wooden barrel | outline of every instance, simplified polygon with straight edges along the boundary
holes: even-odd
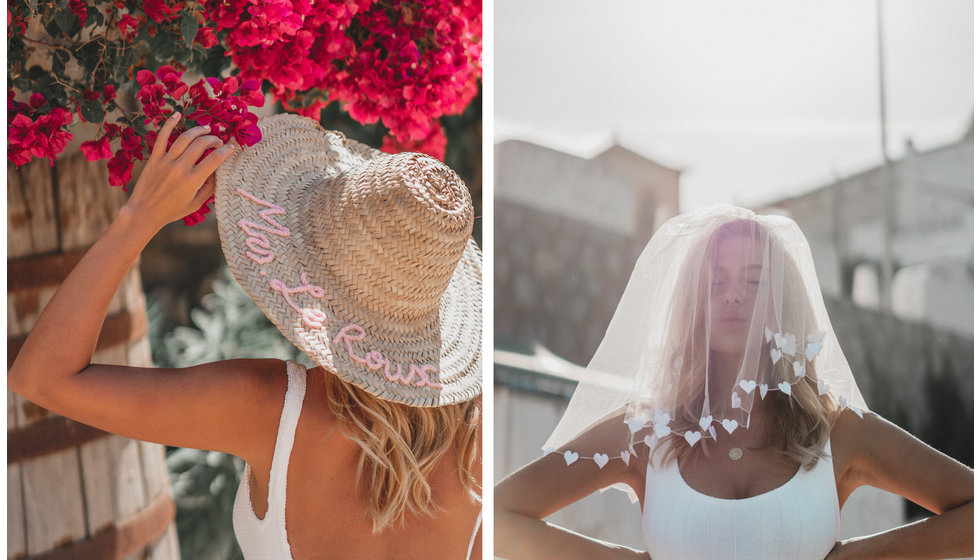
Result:
[[[163,447],[109,434],[54,414],[8,391],[7,559],[57,560],[68,559],[176,560],[180,558]],[[58,161],[52,168],[46,160],[36,160],[16,170],[8,160],[7,189],[8,219],[8,367],[55,289],[92,243],[103,232],[126,198],[119,188],[109,186],[104,162],[89,163],[77,152]],[[152,364],[146,334],[145,306],[137,267],[131,269],[111,304],[93,362],[147,366]]]

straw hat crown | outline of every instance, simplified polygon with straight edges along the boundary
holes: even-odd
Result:
[[[358,167],[355,172],[325,179],[325,183],[336,182],[340,184],[318,186],[310,208],[327,215],[316,221],[314,242],[320,250],[319,254],[328,256],[323,265],[331,280],[361,306],[375,312],[386,311],[395,322],[417,321],[437,311],[440,300],[466,247],[473,224],[472,204],[468,190],[456,173],[434,158],[419,153],[402,153],[371,160]]]

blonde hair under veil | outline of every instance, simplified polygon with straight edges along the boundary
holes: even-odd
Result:
[[[545,450],[569,450],[566,444],[610,416],[623,416],[622,454],[636,455],[635,447],[641,440],[652,449],[667,445],[665,461],[689,453],[722,428],[730,432],[750,426],[753,406],[765,399],[775,399],[775,415],[769,426],[767,444],[808,467],[818,460],[835,411],[848,406],[861,414],[867,408],[830,325],[807,242],[795,222],[782,216],[761,216],[741,208],[718,204],[669,219],[655,234],[639,258],[612,321],[588,368],[606,374],[595,378],[614,379],[614,383],[580,383],[562,419],[545,444]],[[742,344],[737,375],[726,377],[711,373],[712,346]],[[728,289],[730,281],[751,304],[722,317],[728,311],[708,302],[715,289]],[[745,260],[730,268],[716,269],[716,259],[734,259],[732,251],[720,252],[725,239],[750,238]],[[588,460],[592,450],[576,449],[578,460]]]

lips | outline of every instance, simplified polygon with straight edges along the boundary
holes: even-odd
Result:
[[[726,314],[720,317],[719,322],[721,325],[730,328],[735,328],[740,327],[746,323],[745,319],[740,316],[730,314]]]

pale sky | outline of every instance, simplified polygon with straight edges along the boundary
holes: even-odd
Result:
[[[493,79],[495,141],[513,138],[527,139],[589,158],[615,136],[623,145],[665,165],[681,169],[681,210],[712,201],[757,205],[804,192],[881,162],[875,1],[836,0],[803,3],[780,0],[631,0],[572,2],[560,0],[494,0]],[[894,159],[903,156],[907,138],[921,151],[958,140],[966,130],[973,114],[973,4],[971,0],[883,0],[889,152]]]

